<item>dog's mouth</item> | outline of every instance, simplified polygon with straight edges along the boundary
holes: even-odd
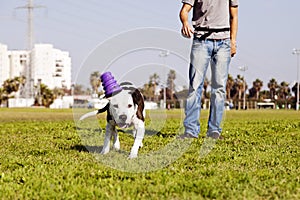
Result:
[[[119,123],[117,124],[119,128],[127,128],[128,126],[128,124],[126,123]]]

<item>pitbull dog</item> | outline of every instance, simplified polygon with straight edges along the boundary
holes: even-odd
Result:
[[[120,150],[120,144],[117,130],[116,129],[117,125],[121,129],[133,126],[133,135],[135,139],[130,153],[129,158],[136,158],[138,154],[139,147],[142,147],[142,141],[144,137],[145,131],[145,126],[144,121],[145,115],[144,104],[144,100],[142,95],[139,90],[134,87],[130,82],[124,82],[120,84],[122,90],[118,93],[113,95],[107,98],[107,103],[104,108],[98,110],[93,112],[87,113],[79,119],[82,120],[88,117],[95,115],[99,113],[107,112],[107,118],[106,132],[103,147],[101,154],[107,154],[110,149],[110,141],[113,136],[113,149]]]

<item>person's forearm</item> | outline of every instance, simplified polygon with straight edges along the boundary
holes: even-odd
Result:
[[[187,25],[189,24],[188,19],[188,14],[190,10],[189,11],[188,6],[184,5],[181,10],[180,13],[180,18],[182,25]]]
[[[180,12],[180,18],[181,22],[183,25],[187,25],[188,23],[188,12],[186,10],[182,9]]]
[[[181,31],[184,37],[188,37],[189,38],[193,35],[193,31],[189,24],[188,18],[188,14],[190,11],[192,7],[191,5],[187,4],[183,4],[182,8],[179,15],[180,16],[181,24],[182,22],[182,27]]]
[[[231,12],[230,13],[231,17],[230,22],[230,38],[233,43],[236,43],[237,34],[238,26],[238,7],[231,7],[230,10]]]

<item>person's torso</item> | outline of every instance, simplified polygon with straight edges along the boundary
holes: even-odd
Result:
[[[207,31],[199,30],[197,30],[197,28],[218,29],[230,28],[230,20],[229,7],[230,3],[228,2],[231,0],[195,0],[193,8],[193,14],[192,23],[195,29],[195,36],[197,37],[201,37],[202,35],[207,34],[206,39],[207,38],[212,39],[220,39],[229,38],[230,34],[228,30],[226,31],[212,32],[208,34],[207,33]]]
[[[230,26],[229,21],[230,20],[229,15],[229,0],[195,0],[193,8],[193,19],[192,17],[193,26],[196,27],[214,28],[227,28]]]

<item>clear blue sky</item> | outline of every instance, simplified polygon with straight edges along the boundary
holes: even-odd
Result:
[[[156,27],[165,28],[179,32],[181,26],[178,15],[181,4],[181,0],[130,0],[107,1],[99,0],[34,0],[35,5],[42,5],[47,8],[34,10],[34,34],[36,43],[51,43],[56,48],[69,51],[72,58],[74,79],[81,65],[95,47],[114,35],[133,29],[145,27]],[[300,1],[296,0],[281,1],[277,0],[240,0],[239,15],[238,48],[238,52],[232,62],[230,72],[235,78],[237,74],[242,74],[238,67],[245,65],[248,67],[245,77],[249,85],[257,78],[263,80],[265,87],[271,78],[275,78],[278,82],[285,81],[293,84],[297,77],[296,56],[292,54],[292,48],[300,48]],[[15,49],[25,49],[27,42],[26,34],[27,30],[26,11],[14,8],[28,4],[26,0],[1,0],[0,7],[0,43],[6,44],[10,50]]]

